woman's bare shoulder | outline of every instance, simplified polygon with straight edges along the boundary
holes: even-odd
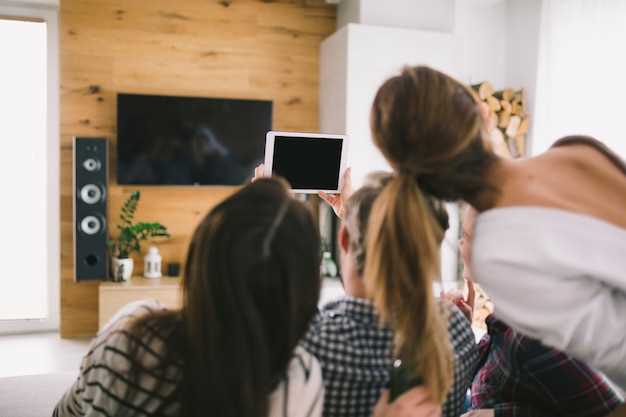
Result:
[[[589,171],[605,172],[606,174],[613,175],[626,179],[626,162],[615,152],[602,142],[594,138],[586,136],[568,136],[558,140],[545,154],[550,157],[571,164],[575,167]]]
[[[497,205],[501,207],[508,206],[533,206],[553,208],[589,215],[626,229],[626,216],[623,211],[624,201],[626,201],[626,171],[622,172],[620,167],[601,150],[584,142],[573,142],[567,144],[553,147],[539,156],[522,161],[517,164],[515,177],[504,191]]]

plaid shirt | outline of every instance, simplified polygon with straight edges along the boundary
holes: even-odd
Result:
[[[373,307],[367,300],[352,298],[345,298],[328,304],[317,314],[302,344],[311,353],[316,356],[321,364],[325,388],[323,417],[370,417],[383,388],[389,383],[389,372],[393,359],[393,335],[390,329],[381,328]],[[454,349],[454,385],[443,406],[442,415],[446,417],[459,416],[462,412],[466,394],[478,360],[478,354],[473,333],[469,322],[456,306],[450,305],[449,326],[450,341]]]
[[[557,350],[545,346],[535,340],[519,334],[491,315],[486,320],[488,331],[479,344],[482,366],[476,374],[472,386],[472,408],[494,408],[495,417],[508,416],[512,417],[559,416],[586,417],[605,416],[620,404],[621,400],[601,375],[582,363]]]

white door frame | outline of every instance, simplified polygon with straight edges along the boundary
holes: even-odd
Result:
[[[58,9],[57,5],[54,1],[38,2],[16,1],[10,1],[0,5],[0,16],[42,20],[46,22],[47,44],[47,126],[46,153],[48,158],[47,175],[47,236],[48,310],[48,317],[44,319],[0,320],[0,334],[34,332],[55,330],[59,329],[60,295],[60,163],[60,149],[59,145],[60,135],[59,104],[59,42]],[[20,277],[11,277],[12,280]]]

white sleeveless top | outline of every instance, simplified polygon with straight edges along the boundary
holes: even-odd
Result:
[[[626,390],[626,230],[595,218],[558,209],[535,207],[506,207],[489,210],[479,215],[476,224],[472,249],[472,267],[475,279],[487,292],[495,304],[496,316],[523,333],[558,349],[562,350],[600,370],[622,388]]]

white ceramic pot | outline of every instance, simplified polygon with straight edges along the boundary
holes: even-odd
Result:
[[[133,270],[134,266],[133,259],[129,258],[122,259],[113,257],[112,260],[112,264],[114,281],[120,282],[121,281],[125,282],[129,281],[132,275]]]
[[[149,249],[147,254],[144,258],[144,278],[159,278],[162,276],[161,271],[162,258],[156,246],[151,246]]]

